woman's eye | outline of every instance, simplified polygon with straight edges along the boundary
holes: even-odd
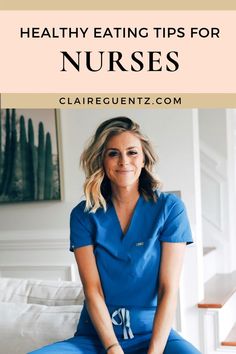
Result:
[[[118,155],[118,152],[116,151],[109,151],[108,154],[109,157],[114,157]]]
[[[134,150],[131,150],[127,153],[130,155],[137,155],[138,152]]]

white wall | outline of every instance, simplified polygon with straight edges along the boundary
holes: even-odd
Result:
[[[233,272],[236,268],[236,260],[235,256],[236,242],[236,236],[235,238],[236,230],[236,221],[235,217],[236,211],[236,109],[229,109],[226,111],[227,117],[226,119],[227,123],[227,162],[228,186],[229,214],[228,218],[229,222],[229,238],[228,236],[229,247],[225,256],[229,259],[228,264],[229,262],[228,270]]]
[[[235,165],[236,167],[235,155],[236,137],[234,128],[235,122],[235,111],[223,109],[218,110],[214,109],[199,110],[199,130],[201,153],[201,172],[202,194],[203,228],[203,244],[206,246],[213,246],[217,248],[218,260],[215,271],[219,273],[231,271],[235,269],[235,258],[231,251],[235,248],[235,207],[236,203],[235,198]]]
[[[72,254],[67,251],[69,234],[68,223],[70,210],[82,197],[83,174],[79,167],[79,157],[85,142],[94,131],[96,126],[105,119],[120,115],[127,115],[140,123],[143,131],[149,136],[155,147],[160,158],[160,162],[157,171],[163,182],[165,190],[180,190],[182,198],[186,205],[195,240],[195,245],[189,247],[186,253],[185,266],[181,282],[182,283],[180,295],[181,309],[181,331],[193,342],[198,345],[198,325],[196,304],[202,296],[201,277],[201,260],[200,255],[201,247],[200,202],[199,204],[200,192],[198,133],[197,116],[191,109],[177,110],[172,109],[164,110],[141,109],[87,110],[61,110],[61,124],[64,182],[64,200],[60,202],[43,202],[0,205],[0,246],[4,246],[0,255],[0,265],[9,265],[19,264],[29,266],[40,264],[43,266],[48,265],[64,265],[66,276],[68,267],[74,262]],[[56,269],[51,268],[51,278],[56,274]],[[26,268],[22,267],[23,270],[27,276]]]
[[[226,144],[227,136],[227,130],[225,122],[226,118],[226,109],[199,109],[199,131],[200,139],[204,142],[208,144],[210,148],[214,150],[218,154],[223,157],[227,158],[227,142]]]

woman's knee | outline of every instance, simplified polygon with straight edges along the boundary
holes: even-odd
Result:
[[[168,341],[164,351],[164,354],[201,354],[199,350],[190,343],[187,341],[183,339],[175,339],[177,340],[172,340]]]
[[[42,347],[40,348],[27,353],[28,354],[51,354],[55,353],[59,354],[64,352],[59,350],[61,349],[57,347],[55,342],[54,344],[50,344]]]

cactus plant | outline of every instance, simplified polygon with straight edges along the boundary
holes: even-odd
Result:
[[[45,138],[44,125],[41,121],[38,126],[38,146],[35,145],[35,136],[33,123],[32,119],[22,115],[18,119],[15,109],[0,111],[0,201],[37,200],[48,200],[60,198],[60,194],[58,156],[52,154],[52,143],[50,131],[47,133]]]
[[[38,197],[38,193],[37,174],[37,166],[38,162],[37,153],[37,148],[35,147],[34,140],[34,129],[32,120],[31,117],[28,121],[28,142],[29,162],[29,171],[30,177],[29,175],[30,180],[30,184],[33,190],[32,200],[36,200]]]
[[[8,187],[8,191],[7,193],[9,200],[13,201],[14,200],[16,201],[24,199],[23,182],[22,174],[21,159],[21,155],[20,146],[19,142],[15,144],[14,160],[13,158],[12,171],[11,180]]]
[[[7,187],[8,185],[10,170],[11,150],[10,146],[11,144],[11,135],[10,128],[11,130],[10,119],[10,111],[8,108],[6,111],[5,134],[5,142],[4,157],[4,161],[2,178],[2,182],[1,187],[0,194],[6,194]]]
[[[54,200],[60,199],[60,188],[59,171],[59,160],[57,154],[55,157],[54,155],[53,172],[53,186],[52,199],[56,199]]]
[[[44,126],[42,122],[39,123],[38,138],[38,200],[43,200],[44,198],[44,191],[45,173],[45,151],[44,132]]]
[[[22,181],[23,199],[26,200],[30,200],[34,199],[34,186],[32,182],[32,174],[30,160],[30,154],[28,146],[26,131],[25,123],[25,119],[23,115],[20,118],[20,137],[19,141],[20,151],[20,156],[19,158],[21,162],[21,167]]]
[[[47,133],[46,135],[46,139],[45,158],[45,179],[44,194],[44,198],[45,200],[52,199],[52,190],[53,192],[52,186],[53,166],[52,155],[52,151],[51,138],[50,133]]]
[[[16,173],[16,161],[17,155],[16,157],[17,151],[17,140],[16,121],[16,114],[15,109],[12,109],[11,118],[11,128],[10,153],[9,164],[8,175],[8,179],[5,191],[5,194],[8,194],[12,193],[13,188],[12,184],[16,177],[15,175]]]
[[[1,187],[2,176],[3,162],[3,158],[2,143],[2,111],[0,108],[0,185]]]

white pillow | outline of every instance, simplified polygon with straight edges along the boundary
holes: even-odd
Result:
[[[76,330],[82,306],[81,305],[59,306],[49,306],[29,304],[0,302],[0,354],[24,354],[48,344],[73,337]]]
[[[50,281],[31,279],[4,278],[0,278],[0,301],[3,302],[29,303],[40,304],[51,306],[78,305],[82,304],[84,297],[81,282],[59,281]]]

